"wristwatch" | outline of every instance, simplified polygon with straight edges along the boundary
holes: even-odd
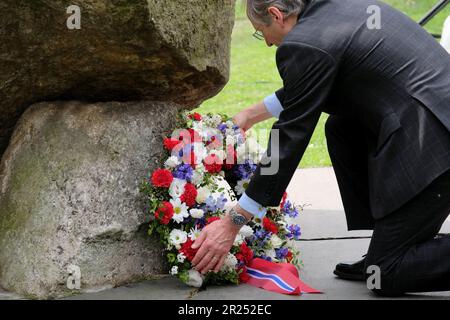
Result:
[[[230,217],[233,224],[239,227],[241,227],[247,224],[251,219],[249,219],[243,215],[238,213],[235,209],[236,208],[232,208],[229,212]]]

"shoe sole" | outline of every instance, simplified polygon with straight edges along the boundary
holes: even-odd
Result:
[[[340,272],[336,270],[335,269],[333,273],[340,278],[345,280],[360,281],[366,281],[365,277],[362,273],[361,275],[346,273]]]

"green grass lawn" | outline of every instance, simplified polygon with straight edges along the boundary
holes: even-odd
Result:
[[[221,112],[231,116],[261,100],[281,87],[282,83],[276,67],[275,58],[276,47],[268,48],[265,43],[252,37],[254,30],[246,17],[244,8],[241,4],[242,0],[238,0],[236,7],[236,21],[232,37],[231,60],[231,74],[229,83],[218,95],[202,104],[196,111],[201,113],[214,112]],[[331,165],[327,149],[324,131],[324,123],[328,117],[324,114],[319,123],[299,167],[322,167]],[[407,14],[417,21],[430,10],[437,0],[384,0],[390,4]],[[427,30],[433,33],[440,33],[445,19],[450,13],[450,7],[448,7],[427,25]],[[269,130],[276,119],[270,119],[253,127],[257,130],[261,128]],[[260,142],[266,148],[268,136]]]

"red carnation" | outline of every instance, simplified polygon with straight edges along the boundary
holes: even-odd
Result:
[[[222,170],[223,160],[219,158],[216,154],[211,154],[204,159],[204,165],[206,170],[210,173],[218,173]]]
[[[188,116],[191,120],[192,119],[196,121],[200,121],[202,120],[202,116],[198,113],[193,113],[195,114],[191,114]]]
[[[249,263],[253,258],[253,251],[247,246],[245,242],[244,242],[240,245],[240,249],[239,253],[236,254],[236,258],[240,261],[243,261],[247,266]]]
[[[293,255],[291,251],[289,250],[286,256],[286,259],[289,264],[293,259]]]
[[[227,155],[226,162],[224,165],[227,170],[233,169],[232,168],[233,166],[237,164],[237,153],[233,145],[227,145]]]
[[[276,234],[278,233],[278,229],[275,223],[268,218],[265,217],[263,220],[263,227],[268,231],[274,233],[272,234]]]
[[[183,244],[182,245],[180,250],[179,251],[179,252],[184,254],[189,261],[192,261],[194,258],[198,250],[199,249],[194,249],[192,248],[193,242],[189,237],[188,240]]]
[[[166,138],[164,140],[164,146],[167,150],[172,151],[177,145],[181,143],[181,141],[176,139]]]
[[[288,195],[287,192],[284,192],[282,199],[282,201],[280,205],[280,209],[284,209],[283,208],[285,204],[285,200],[286,201]]]
[[[196,204],[197,190],[194,185],[190,183],[186,183],[184,188],[184,192],[182,196],[180,198],[182,202],[186,203],[189,207],[193,207]]]
[[[206,225],[208,225],[218,220],[220,220],[220,217],[214,216],[216,217],[211,217],[207,219],[207,221]]]
[[[244,266],[238,269],[239,275],[239,280],[241,283],[245,283],[249,281],[250,279],[250,278],[247,272],[247,268]]]
[[[164,201],[160,207],[158,209],[155,214],[155,218],[161,222],[162,224],[166,225],[169,223],[173,216],[174,212],[172,204],[170,202]]]
[[[154,186],[158,187],[162,187],[169,188],[173,180],[173,178],[172,174],[169,170],[163,169],[157,169],[153,174],[151,178],[151,181]]]

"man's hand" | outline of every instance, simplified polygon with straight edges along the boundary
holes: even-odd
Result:
[[[199,236],[195,241],[192,247],[194,249],[200,248],[194,258],[192,264],[196,270],[204,274],[211,270],[218,273],[222,267],[229,252],[241,228],[233,224],[229,215],[227,214],[226,216],[219,220],[212,223],[204,228]],[[238,212],[247,216],[252,215],[241,209],[238,204],[236,208]]]
[[[252,128],[256,124],[262,121],[264,121],[273,117],[271,113],[267,109],[263,102],[260,102],[240,112],[233,117],[233,122],[241,128],[245,132]]]
[[[234,124],[238,126],[245,132],[249,130],[254,124],[251,120],[250,112],[248,111],[251,109],[245,109],[234,116],[233,119]]]

